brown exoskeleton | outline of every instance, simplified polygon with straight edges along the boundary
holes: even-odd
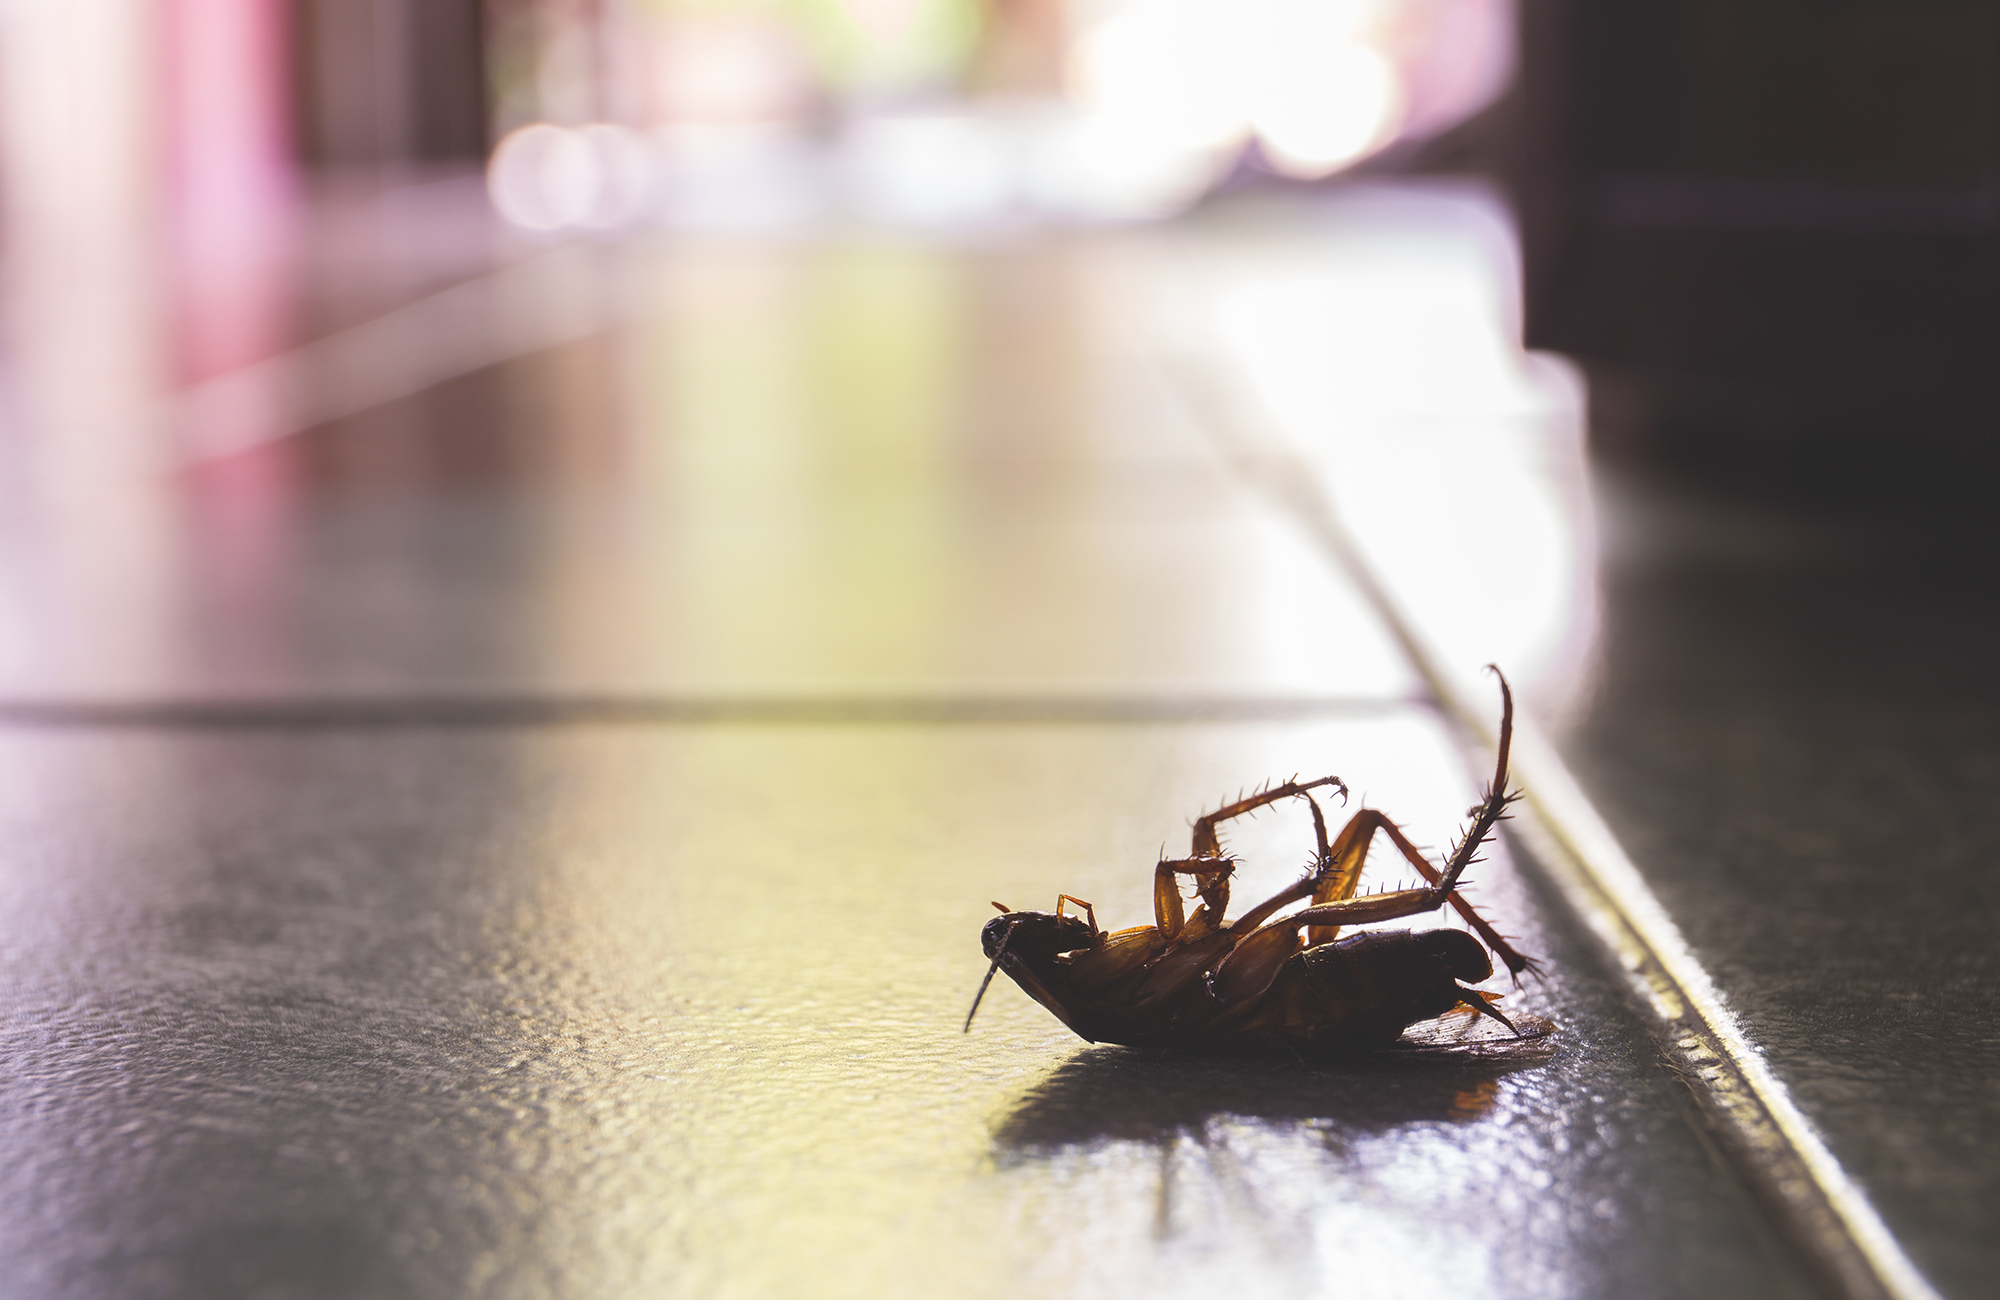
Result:
[[[1154,882],[1155,924],[1108,933],[1098,930],[1091,904],[1062,894],[1053,913],[1003,911],[982,930],[982,947],[992,963],[973,1003],[974,1013],[996,970],[1003,970],[1026,992],[1088,1042],[1242,1051],[1317,1051],[1366,1049],[1390,1045],[1415,1023],[1443,1015],[1461,1003],[1520,1034],[1480,991],[1465,986],[1492,976],[1481,939],[1515,976],[1533,966],[1456,892],[1463,873],[1517,796],[1506,792],[1513,709],[1508,685],[1498,669],[1503,703],[1496,771],[1441,872],[1378,810],[1359,810],[1331,842],[1313,789],[1347,790],[1337,776],[1275,785],[1197,819],[1190,857],[1159,861]],[[1224,920],[1234,862],[1220,850],[1219,823],[1295,796],[1308,802],[1317,838],[1317,859],[1307,876],[1230,922]],[[1355,897],[1359,878],[1376,831],[1384,833],[1429,886]],[[1339,927],[1405,918],[1434,910],[1450,902],[1480,938],[1459,930],[1365,932],[1340,941]],[[1179,887],[1182,876],[1191,877],[1202,902],[1186,916]],[[1304,899],[1310,905],[1282,917],[1279,911]]]

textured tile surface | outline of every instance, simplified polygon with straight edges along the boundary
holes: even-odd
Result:
[[[1141,919],[1157,846],[1237,776],[1336,761],[1426,842],[1441,842],[1471,793],[1430,715],[1403,712],[1308,726],[656,728],[10,736],[3,743],[7,840],[2,1224],[16,1295],[925,1295],[1294,1293],[1326,1287],[1403,1295],[1770,1295],[1784,1280],[1682,1116],[1678,1090],[1570,938],[1547,930],[1504,862],[1487,869],[1478,894],[1556,973],[1509,1001],[1562,1022],[1554,1056],[1509,1067],[1437,1063],[1368,1066],[1226,1061],[1087,1047],[1012,988],[996,988],[969,1037],[958,1026],[983,965],[976,940],[990,897],[1040,907],[1059,887],[1093,899],[1108,923]],[[1252,880],[1289,881],[1309,830],[1296,812],[1260,820],[1235,839]]]
[[[1262,778],[1335,770],[1427,844],[1443,845],[1473,794],[1449,738],[1366,607],[1266,504],[1236,483],[1176,392],[1148,269],[1265,250],[1274,230],[921,245],[873,240],[626,248],[611,262],[638,308],[573,344],[496,363],[236,458],[81,494],[31,491],[40,469],[10,464],[0,531],[0,880],[0,1242],[9,1296],[1008,1294],[1772,1295],[1799,1285],[1683,1115],[1684,1097],[1581,944],[1504,858],[1481,870],[1476,897],[1549,968],[1511,1001],[1561,1024],[1549,1058],[1350,1065],[1188,1059],[1085,1046],[1010,988],[961,1036],[990,898],[1029,908],[1075,892],[1117,925],[1145,918],[1152,860],[1198,810]],[[520,723],[537,700],[820,700],[819,721]],[[1375,303],[1387,284],[1346,242],[1410,218],[1407,203],[1288,236],[1333,247],[1313,284]],[[1248,898],[1294,878],[1308,833],[1295,808],[1236,829]],[[1389,462],[1507,491],[1479,453],[1476,401]],[[1365,370],[1393,397],[1495,347],[1410,356],[1430,332],[1407,319]],[[979,700],[1158,704],[1153,721],[973,722]],[[1477,535],[1413,525],[1416,573],[1494,562]],[[890,725],[829,721],[899,696],[943,703]],[[1441,256],[1460,286],[1470,265],[1445,220]],[[1396,548],[1394,501],[1373,517],[1372,544]],[[429,707],[485,701],[441,727]]]
[[[1782,1078],[1933,1281],[1950,1296],[1983,1295],[1996,1263],[1991,1207],[2000,1199],[2000,1040],[1990,1022],[2000,999],[1999,906],[1987,831],[2000,796],[2000,702],[1992,675],[2000,647],[1991,541],[1955,535],[1938,520],[1745,504],[1629,476],[1607,480],[1605,517],[1611,533],[1602,687],[1569,745],[1574,765]]]

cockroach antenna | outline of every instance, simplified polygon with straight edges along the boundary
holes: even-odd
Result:
[[[1554,1027],[1534,1017],[1507,1015],[1471,983],[1492,978],[1496,957],[1515,978],[1536,966],[1495,930],[1464,896],[1471,870],[1517,794],[1508,790],[1513,720],[1511,691],[1504,678],[1494,777],[1441,865],[1381,812],[1362,806],[1332,838],[1315,791],[1328,788],[1349,799],[1347,785],[1334,776],[1264,785],[1195,819],[1188,857],[1169,858],[1163,845],[1152,874],[1153,924],[1108,933],[1099,929],[1090,904],[1061,893],[1054,912],[1006,913],[981,927],[980,942],[992,960],[964,1021],[967,1033],[999,968],[1085,1041],[1259,1053],[1391,1049],[1411,1026],[1462,1005],[1473,1019],[1490,1019],[1522,1039],[1546,1036]],[[1227,915],[1235,861],[1220,846],[1220,827],[1292,798],[1306,798],[1314,844],[1312,870],[1230,922]],[[1363,879],[1369,847],[1376,834],[1386,835],[1422,883],[1399,889],[1379,876]],[[1453,908],[1471,930],[1371,930],[1341,939],[1337,931],[1434,912]],[[1183,905],[1190,893],[1204,905],[1190,916]],[[1064,914],[1069,903],[1082,908],[1082,918]]]
[[[996,949],[991,963],[979,987],[965,1021],[962,1033],[969,1033],[971,1023],[1005,953],[1007,944],[1019,922],[1017,921],[1009,925]]]

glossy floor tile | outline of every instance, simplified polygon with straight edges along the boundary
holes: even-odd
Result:
[[[1136,359],[1095,249],[1050,237],[995,249],[907,246],[850,240],[803,247],[631,248],[614,268],[650,307],[595,338],[492,366],[261,449],[84,497],[26,498],[10,522],[0,694],[17,699],[265,698],[290,694],[984,691],[1406,696],[1413,680],[1345,586],[1292,544],[1287,528],[1231,479],[1158,374]]]
[[[1991,671],[2000,643],[1991,540],[1934,517],[1901,517],[1880,508],[1831,511],[1753,504],[1630,470],[1604,478],[1605,519],[1612,524],[1602,687],[1567,743],[1576,771],[1607,811],[1774,1066],[1930,1278],[1949,1296],[1983,1294],[2000,1259],[1988,1228],[2000,1189],[2000,1049],[1989,1016],[2000,997],[1999,904],[1984,833],[2000,791],[2000,710]]]
[[[1832,505],[1735,495],[1634,466],[1592,472],[1563,418],[1564,375],[1534,386],[1532,364],[1487,367],[1491,426],[1465,416],[1450,385],[1372,402],[1254,336],[1224,339],[1243,411],[1221,410],[1218,423],[1269,421],[1316,469],[1360,554],[1446,671],[1466,678],[1483,659],[1498,659],[1526,681],[1538,715],[1556,726],[1567,761],[1778,1078],[1930,1282],[1949,1295],[1979,1295],[1995,1262],[1985,1225],[1994,1165],[1993,1036],[1983,1027],[1998,992],[1990,938],[2000,918],[1977,846],[1992,796],[1993,545],[1985,529],[1934,510],[1873,502]],[[1290,312],[1327,347],[1359,332],[1357,304],[1299,291]],[[1340,248],[1285,257],[1339,283]],[[1284,289],[1265,286],[1260,301],[1282,304]]]
[[[1730,1180],[1703,1151],[1668,1075],[1574,938],[1550,927],[1504,857],[1482,870],[1476,897],[1552,970],[1506,1003],[1560,1022],[1549,1051],[1501,1061],[1334,1064],[1238,1061],[1086,1046],[1012,987],[995,987],[968,1035],[959,1026],[984,965],[976,938],[993,898],[1045,907],[1059,888],[1091,898],[1108,924],[1146,915],[1153,855],[1246,775],[1337,767],[1426,843],[1443,844],[1471,793],[1454,748],[1428,712],[1405,709],[1307,725],[597,728],[46,733],[0,737],[8,828],[3,1228],[15,1295],[1003,1295],[1242,1294],[1771,1295],[1788,1285]],[[1247,862],[1240,893],[1292,880],[1311,840],[1303,812],[1283,809],[1230,837]]]
[[[0,1225],[22,1296],[1344,1293],[1561,1296],[1812,1293],[1687,1114],[1687,1098],[1564,910],[1499,850],[1473,895],[1547,967],[1507,1002],[1558,1023],[1548,1052],[1407,1063],[1236,1062],[1087,1047],[1016,991],[998,987],[964,1036],[991,899],[1031,908],[1077,893],[1118,926],[1146,918],[1152,863],[1201,809],[1262,779],[1332,771],[1437,848],[1474,795],[1460,751],[1377,612],[1270,497],[1253,423],[1301,432],[1290,464],[1334,498],[1369,558],[1461,667],[1500,658],[1545,711],[1584,708],[1599,616],[1573,382],[1509,343],[1505,239],[1490,200],[1456,190],[1357,194],[1306,209],[1206,213],[1175,227],[911,240],[852,230],[781,240],[677,239],[591,246],[540,264],[588,310],[549,338],[512,280],[385,278],[323,311],[350,330],[255,371],[212,409],[113,367],[86,404],[19,356],[18,425],[0,476],[0,960],[5,966]],[[1310,841],[1296,808],[1232,828],[1248,898],[1295,880]],[[343,314],[390,282],[415,285],[373,323]],[[173,425],[203,412],[235,422],[211,441]],[[466,302],[496,319],[454,335]]]

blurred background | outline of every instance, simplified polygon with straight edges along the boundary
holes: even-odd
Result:
[[[544,240],[652,229],[795,230],[852,220],[976,229],[1039,221],[1125,221],[1168,217],[1243,177],[1323,177],[1402,141],[1434,134],[1494,99],[1512,66],[1508,8],[1497,0],[1219,5],[1199,3],[753,2],[417,0],[356,4],[199,0],[186,4],[10,4],[5,11],[4,239],[16,313],[14,356],[63,348],[53,312],[75,320],[99,379],[91,399],[17,392],[26,401],[111,403],[122,390],[200,383],[410,292],[393,277],[432,282],[465,275]],[[45,411],[27,424],[89,416]]]
[[[1978,0],[0,0],[0,958],[6,1077],[0,1235],[20,1295],[571,1294],[916,1293],[968,1257],[992,1260],[967,1293],[1306,1292],[1340,1283],[1404,1294],[1859,1295],[1770,1225],[1704,1135],[1587,926],[1501,852],[1486,895],[1553,973],[1512,997],[1567,1026],[1557,1060],[1437,1086],[1144,1074],[1164,1109],[1130,1106],[1129,1060],[1078,1048],[1021,998],[988,1003],[989,1038],[956,1035],[988,900],[1083,890],[1118,925],[1146,914],[1149,853],[1225,790],[1334,764],[1427,843],[1445,843],[1472,790],[1440,681],[1491,700],[1479,667],[1497,661],[1797,1103],[1940,1292],[1985,1294],[2000,1173],[1990,810],[2000,798],[2000,613],[1989,494],[2000,450],[2000,8]],[[1287,880],[1300,825],[1239,832]]]
[[[1515,250],[1477,124],[1505,94],[1516,63],[1512,8],[1496,0],[1059,3],[624,3],[191,3],[9,6],[4,16],[5,488],[14,504],[12,632],[0,654],[17,693],[125,697],[444,687],[442,662],[417,671],[397,645],[483,635],[493,645],[568,634],[569,621],[487,611],[421,628],[382,592],[517,583],[436,570],[445,559],[383,543],[371,560],[301,545],[368,502],[418,515],[429,490],[515,537],[514,505],[592,499],[647,516],[659,494],[770,493],[791,482],[855,504],[914,462],[975,462],[992,451],[1067,455],[1109,373],[1093,352],[1132,353],[1280,405],[1317,456],[1361,456],[1384,421],[1494,450],[1474,427],[1498,412],[1541,525],[1527,630],[1559,683],[1586,658],[1592,623],[1573,375],[1521,351]],[[589,648],[492,663],[489,685],[653,686],[691,642],[614,615],[617,600],[662,601],[658,553],[564,524],[519,543],[617,580],[553,582],[613,627]],[[378,637],[324,638],[293,600],[376,610]],[[894,684],[908,649],[858,605],[851,622],[888,657],[838,670]],[[1369,167],[1376,177],[1437,173],[1429,189],[1342,186]],[[898,626],[956,616],[907,590]],[[1331,200],[1336,238],[1316,240],[1308,210]],[[859,478],[825,479],[825,464],[853,459]],[[1048,410],[1018,431],[1007,404]]]
[[[987,310],[952,270],[1021,256],[1052,271],[1051,321],[1128,271],[1146,282],[1121,315],[1089,318],[1158,360],[1202,356],[1309,456],[1381,459],[1413,421],[1553,410],[1559,451],[1524,451],[1561,541],[1521,571],[1544,574],[1543,631],[1552,714],[1591,680],[1597,516],[1583,446],[1606,468],[1808,513],[1835,532],[1888,509],[1934,533],[1971,530],[1993,452],[2000,135],[1993,13],[1981,4],[1707,7],[1579,6],[1560,0],[1006,0],[548,0],[177,0],[173,4],[20,2],[0,10],[0,241],[4,241],[4,476],[21,555],[128,534],[133,578],[92,583],[50,615],[51,582],[20,577],[1,663],[89,692],[140,680],[99,660],[142,636],[61,629],[137,618],[233,569],[198,559],[147,572],[187,548],[277,556],[275,541],[191,541],[193,519],[285,517],[371,464],[520,476],[558,463],[602,486],[696,438],[681,413],[633,407],[689,387],[633,381],[662,320],[690,317],[666,352],[721,348],[744,377],[716,385],[717,447],[748,448],[740,406],[817,387],[782,367],[819,364],[774,342],[814,316],[814,246],[906,259],[931,286],[858,272],[824,309],[879,308],[890,366],[849,375],[891,406],[960,381],[887,341],[898,328],[947,347],[922,312],[966,325]],[[327,434],[330,420],[412,421],[393,404],[525,357],[569,358],[566,380],[530,384],[566,427],[474,432],[516,404],[392,437]],[[676,285],[696,267],[746,316],[738,348]],[[181,669],[207,675],[255,611],[239,605]],[[1452,547],[1384,533],[1383,556],[1447,571]],[[785,463],[834,443],[800,424]],[[1315,257],[1372,267],[1312,283]],[[1352,217],[1395,255],[1331,232]],[[1351,490],[1350,515],[1397,494]],[[212,671],[218,689],[250,681],[241,667]]]
[[[1360,177],[1447,175],[1480,179],[1518,229],[1520,276],[1505,268],[1512,338],[1572,358],[1588,377],[1599,453],[1676,463],[1768,494],[1963,494],[1970,467],[1986,468],[1996,407],[1986,373],[2000,335],[1995,313],[1995,19],[1983,4],[1845,5],[1825,16],[1783,3],[1687,7],[1669,15],[1556,0],[1019,0],[743,0],[373,0],[365,4],[230,0],[57,4],[20,0],[5,7],[0,220],[6,262],[12,443],[45,442],[43,461],[160,456],[175,439],[216,447],[255,435],[251,395],[166,435],[123,405],[203,383],[437,287],[555,244],[672,232],[792,233],[854,227],[967,234],[1160,222],[1244,193],[1332,192]]]

